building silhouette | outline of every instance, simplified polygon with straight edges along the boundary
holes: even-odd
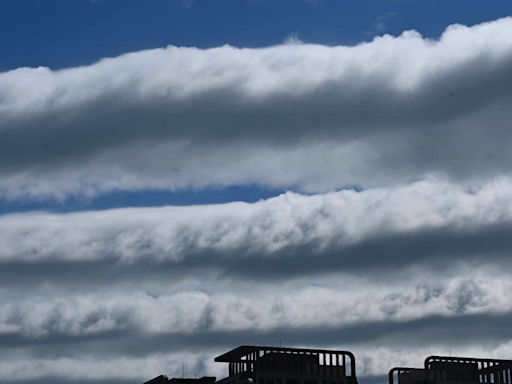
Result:
[[[355,356],[349,351],[271,347],[241,346],[215,358],[215,362],[229,363],[229,376],[216,382],[216,377],[205,377],[198,379],[175,378],[169,379],[165,376],[160,376],[143,384],[357,384]],[[390,370],[388,384],[512,384],[512,360],[469,358],[461,357],[431,356],[425,359],[424,368],[397,367]]]
[[[229,363],[229,376],[217,382],[219,384],[348,384],[357,384],[355,358],[351,352],[345,351],[272,347],[241,346],[215,358],[215,362]],[[162,375],[143,384],[215,384],[216,377],[204,377],[200,379],[170,379]]]
[[[389,375],[389,384],[394,384],[395,373],[398,379],[398,384],[456,384],[464,383],[471,384],[485,383],[502,384],[512,384],[512,360],[484,359],[472,358],[437,356],[429,356],[424,363],[424,368],[413,368],[397,367],[390,370]]]
[[[216,358],[215,361],[229,363],[229,376],[217,382],[219,384],[233,384],[237,383],[258,384],[357,384],[355,362],[354,356],[351,352],[345,351],[267,347],[241,346]]]

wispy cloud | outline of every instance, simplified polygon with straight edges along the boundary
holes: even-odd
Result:
[[[288,45],[299,45],[305,43],[299,38],[299,34],[297,33],[293,33],[289,35],[283,40],[283,44]]]
[[[366,33],[370,35],[381,34],[385,32],[389,29],[389,21],[396,16],[396,12],[391,11],[380,15],[376,18],[374,22],[370,28]]]
[[[191,8],[193,4],[194,4],[196,0],[179,0],[181,4],[184,8]]]

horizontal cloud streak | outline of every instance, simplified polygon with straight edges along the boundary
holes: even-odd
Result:
[[[312,45],[287,45],[258,49],[240,49],[227,46],[208,50],[172,47],[129,54],[112,59],[105,59],[91,66],[55,71],[45,68],[22,68],[0,74],[0,170],[5,181],[0,184],[0,193],[11,198],[95,194],[117,189],[172,188],[250,183],[317,190],[343,187],[348,184],[369,184],[408,181],[420,175],[438,172],[465,178],[484,173],[498,174],[504,172],[511,159],[508,126],[512,89],[506,81],[512,74],[512,19],[508,18],[472,27],[450,26],[438,41],[424,39],[417,32],[406,32],[398,37],[385,36],[355,47],[331,47]],[[315,170],[327,163],[324,176],[313,181],[289,156],[304,164],[314,159]],[[270,154],[273,170],[269,173],[261,153]],[[141,155],[140,147],[155,146],[155,152]],[[382,175],[387,167],[398,167],[398,172]],[[234,167],[227,166],[237,158],[246,158]],[[346,160],[355,166],[345,167]]]
[[[475,274],[469,279],[437,279],[433,284],[431,275],[423,279],[422,285],[415,287],[406,281],[394,286],[346,281],[323,281],[328,287],[285,286],[280,288],[260,286],[230,287],[238,293],[219,292],[209,295],[203,292],[183,292],[153,296],[140,291],[141,287],[136,283],[136,293],[100,289],[95,293],[76,298],[63,291],[42,290],[11,302],[2,296],[0,330],[0,371],[7,377],[20,379],[58,373],[72,378],[117,377],[132,378],[138,375],[132,369],[124,372],[114,367],[117,359],[140,361],[135,365],[147,369],[156,363],[164,373],[162,363],[169,359],[179,366],[181,356],[203,354],[199,358],[212,363],[213,356],[236,345],[248,343],[274,345],[276,340],[282,340],[289,346],[310,346],[355,349],[358,358],[369,355],[375,357],[378,351],[409,348],[411,344],[423,346],[414,350],[417,355],[451,347],[460,350],[471,350],[476,342],[480,348],[496,351],[508,345],[510,338],[510,276],[494,271]],[[29,371],[13,374],[20,360],[25,359]],[[93,374],[85,373],[83,365],[101,367]],[[377,374],[376,362],[369,365],[365,374]],[[72,375],[69,367],[64,368],[63,364],[82,367]],[[396,364],[396,357],[388,356],[386,364]],[[46,368],[41,370],[38,360],[46,360]],[[218,368],[208,367],[210,374]]]
[[[2,307],[0,349],[29,348],[32,354],[43,356],[79,356],[86,352],[97,357],[114,353],[127,355],[144,356],[159,352],[195,351],[227,348],[231,345],[248,343],[271,344],[281,335],[290,345],[312,344],[325,346],[347,344],[372,343],[376,346],[400,345],[408,340],[429,340],[430,345],[443,345],[447,343],[469,345],[477,341],[482,345],[506,341],[512,338],[508,329],[511,307],[507,299],[510,288],[509,276],[491,271],[470,279],[440,279],[434,284],[424,277],[421,285],[415,286],[405,282],[394,288],[378,284],[371,286],[351,282],[350,287],[342,284],[322,288],[297,285],[287,287],[290,292],[270,287],[258,287],[262,295],[270,297],[266,299],[252,293],[250,287],[239,287],[239,295],[220,291],[209,295],[198,291],[162,294],[155,297],[139,291],[133,293],[85,294],[79,299],[70,299],[67,295],[54,291],[46,292],[56,297],[41,297],[30,308],[8,301]],[[476,332],[472,339],[464,339],[462,335]],[[304,306],[311,311],[304,312]]]
[[[345,263],[350,270],[355,263],[375,262],[379,265],[379,257],[392,268],[448,252],[455,255],[474,254],[484,250],[500,252],[509,246],[506,235],[512,222],[511,198],[512,184],[507,178],[491,183],[468,187],[432,180],[401,187],[376,189],[359,192],[349,190],[321,195],[309,196],[287,193],[275,198],[251,204],[244,203],[204,206],[121,209],[107,211],[64,214],[32,213],[0,216],[0,263],[37,262],[43,260],[67,260],[74,261],[115,260],[126,266],[142,260],[148,266],[165,262],[182,263],[190,259],[188,267],[221,267],[224,259],[228,268],[243,269],[235,263],[261,259],[272,264],[274,258],[293,261],[299,266],[302,259],[308,268],[318,262],[320,270],[323,256],[329,256],[330,262],[342,269]],[[479,241],[471,242],[470,236],[493,239],[492,247],[479,248]],[[468,238],[471,250],[459,241]],[[436,246],[434,239],[442,242],[443,246]],[[211,263],[216,259],[219,264]]]

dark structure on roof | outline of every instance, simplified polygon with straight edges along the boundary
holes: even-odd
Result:
[[[215,361],[229,363],[229,376],[216,383],[222,384],[352,384],[357,384],[355,358],[351,352],[344,351],[271,347],[241,346],[216,358]],[[216,377],[204,377],[200,379],[184,379],[176,378],[170,379],[162,375],[143,384],[215,384]]]
[[[217,382],[215,377],[205,377],[198,379],[175,378],[170,379],[162,375],[143,384],[329,384],[357,384],[355,357],[351,352],[345,351],[272,347],[242,346],[215,358],[215,361],[229,363],[229,376]],[[425,360],[423,368],[396,367],[389,371],[389,384],[512,384],[512,360],[488,359],[457,357],[430,356]],[[393,382],[396,375],[398,379],[398,383]]]
[[[396,372],[398,379],[398,384],[442,384],[461,383],[474,384],[483,383],[506,384],[512,384],[512,360],[482,359],[474,358],[431,356],[425,359],[424,368],[407,368],[401,367],[393,368],[389,373],[389,384],[393,384]]]
[[[215,358],[215,362],[229,362],[229,376],[217,383],[224,384],[244,383],[251,384],[357,384],[355,361],[354,355],[350,352],[346,351],[268,347],[242,346]]]

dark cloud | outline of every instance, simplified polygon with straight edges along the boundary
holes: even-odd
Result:
[[[449,347],[461,349],[470,347],[477,344],[481,347],[497,347],[512,340],[512,331],[509,325],[512,320],[512,313],[498,314],[479,314],[452,316],[425,316],[419,319],[404,321],[362,321],[352,325],[316,327],[285,327],[266,330],[220,331],[207,330],[190,333],[163,333],[149,334],[132,329],[77,337],[68,335],[51,334],[43,338],[2,336],[0,348],[3,352],[14,349],[29,351],[32,356],[41,358],[78,357],[88,353],[100,358],[111,358],[123,356],[145,357],[160,353],[172,354],[184,352],[210,354],[220,350],[228,350],[240,345],[278,345],[280,339],[286,346],[293,347],[306,346],[328,348],[354,348],[359,345],[365,348],[404,347],[414,345],[445,350]]]

